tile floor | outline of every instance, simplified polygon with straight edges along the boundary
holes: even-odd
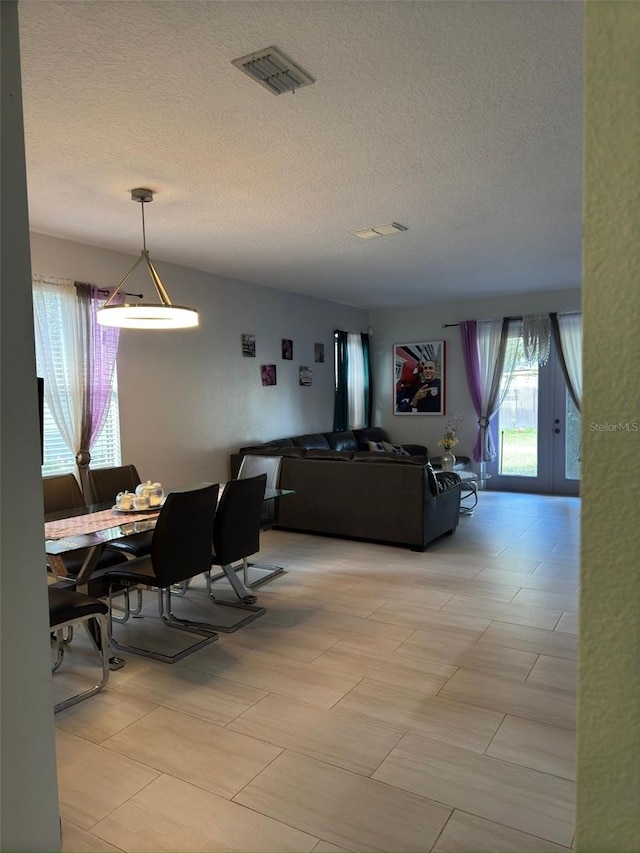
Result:
[[[257,589],[267,615],[171,666],[124,653],[126,667],[113,673],[105,692],[57,716],[59,794],[64,851],[548,851],[572,847],[575,785],[575,697],[579,519],[580,499],[483,492],[474,516],[462,518],[456,535],[436,542],[423,554],[395,547],[274,531],[263,536],[261,558],[284,565],[287,573]],[[85,676],[89,658],[85,636],[79,634],[69,648],[63,669],[53,677],[56,699]],[[178,604],[206,611],[203,589],[193,588]]]

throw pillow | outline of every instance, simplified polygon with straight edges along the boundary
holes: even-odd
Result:
[[[399,455],[411,455],[400,445],[394,445],[390,443],[383,441],[382,444],[386,451],[395,453]]]
[[[385,452],[384,442],[377,442],[369,441],[367,443],[369,451],[381,452]]]

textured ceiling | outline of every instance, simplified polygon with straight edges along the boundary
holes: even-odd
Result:
[[[128,198],[131,187],[148,186],[157,194],[146,210],[147,242],[155,262],[168,261],[238,279],[364,307],[423,304],[521,291],[550,290],[579,286],[581,277],[582,69],[582,5],[571,0],[527,1],[303,0],[299,2],[219,0],[98,0],[65,2],[22,0],[19,4],[29,208],[32,230],[137,255],[140,247],[140,211]],[[274,96],[231,64],[232,60],[273,44],[317,81],[293,94]],[[361,241],[350,232],[396,221],[410,230],[393,236]]]

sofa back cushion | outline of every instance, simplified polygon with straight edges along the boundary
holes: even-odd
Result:
[[[324,434],[319,433],[317,434],[307,434],[293,437],[291,440],[296,447],[301,447],[307,449],[319,449],[330,450],[331,448],[329,442]]]
[[[389,440],[387,434],[382,428],[376,427],[369,427],[367,428],[353,430],[353,432],[357,442],[359,451],[368,451],[368,442],[381,442]]]
[[[305,451],[305,459],[317,459],[329,461],[350,461],[355,453],[349,451],[327,450],[321,450],[311,449]]]
[[[347,451],[354,452],[358,450],[358,444],[353,431],[344,431],[342,432],[333,432],[325,434],[331,448],[332,449],[338,451]]]
[[[392,462],[398,464],[408,464],[422,466],[426,463],[426,457],[405,455],[401,455],[394,452],[378,451],[360,451],[353,454],[353,462],[380,463],[387,463]]]

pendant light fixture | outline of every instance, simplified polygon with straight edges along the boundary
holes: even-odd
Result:
[[[131,200],[141,203],[143,246],[140,257],[125,276],[97,314],[98,323],[105,326],[142,329],[164,329],[187,328],[197,326],[199,321],[197,310],[173,304],[150,258],[146,245],[144,210],[144,204],[153,201],[153,192],[145,188],[131,189]],[[145,262],[156,290],[159,301],[155,303],[134,303],[112,304],[116,295],[134,272],[143,260]]]

